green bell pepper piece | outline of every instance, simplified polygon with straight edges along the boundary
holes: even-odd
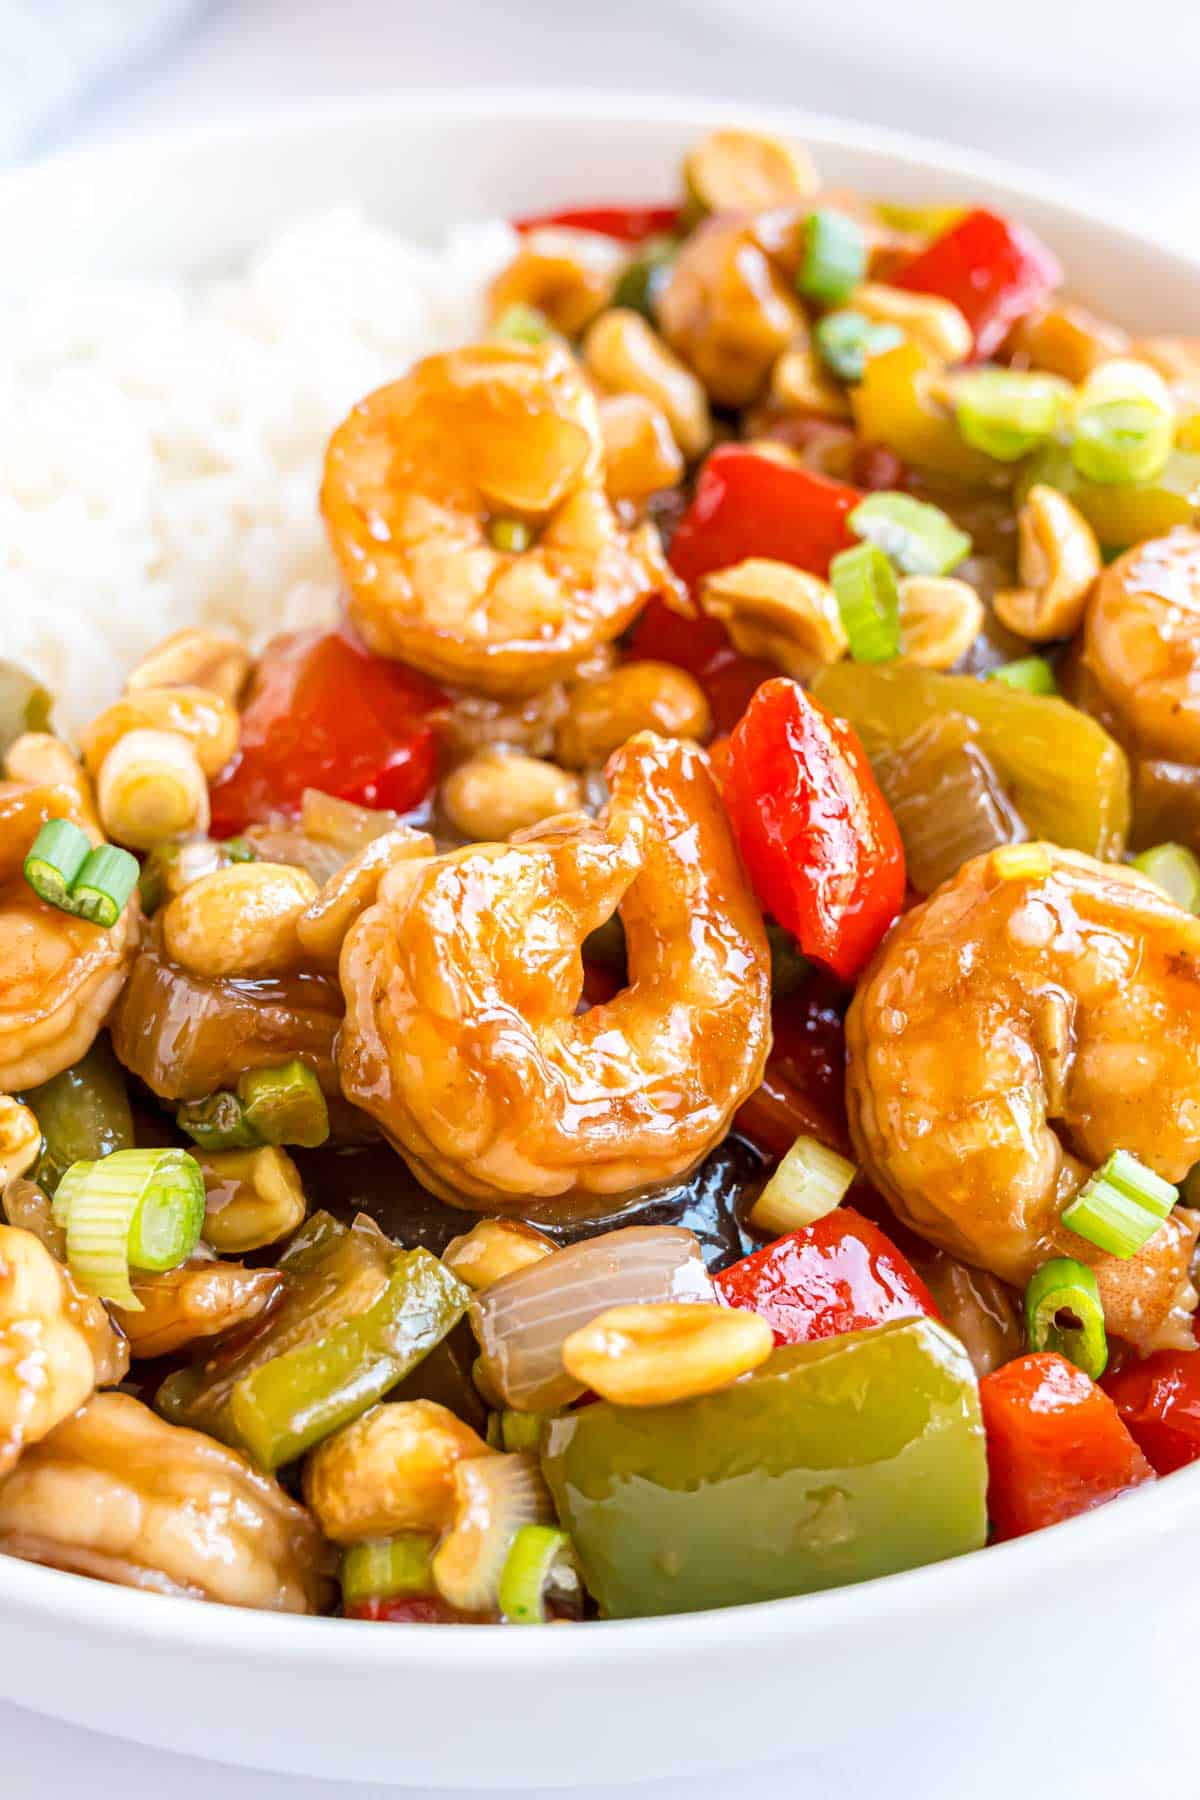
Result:
[[[134,1147],[135,1136],[124,1071],[113,1053],[107,1034],[100,1036],[81,1060],[21,1097],[34,1113],[43,1136],[43,1149],[33,1177],[52,1197],[64,1172],[76,1161],[95,1161],[115,1151]]]
[[[426,1248],[399,1252],[369,1220],[360,1219],[352,1229],[310,1220],[303,1243],[280,1262],[290,1277],[288,1290],[263,1332],[239,1353],[170,1375],[157,1392],[156,1405],[170,1421],[197,1427],[246,1452],[265,1470],[278,1468],[366,1410],[405,1377],[463,1317],[470,1295],[465,1286]]]
[[[697,1610],[778,1598],[854,1583],[961,1554],[985,1544],[987,1469],[976,1379],[963,1346],[936,1322],[921,1317],[834,1338],[776,1349],[760,1368],[722,1391],[672,1405],[629,1409],[599,1401],[549,1423],[543,1442],[543,1469],[562,1523],[573,1539],[587,1586],[607,1617],[620,1618]]]
[[[1018,505],[1035,483],[1050,485],[1068,497],[1090,523],[1104,551],[1115,552],[1152,537],[1162,536],[1178,525],[1193,525],[1200,510],[1200,452],[1174,449],[1162,470],[1152,478],[1130,483],[1099,483],[1087,480],[1074,465],[1069,446],[1055,442],[1032,456],[1024,466],[1016,495]]]

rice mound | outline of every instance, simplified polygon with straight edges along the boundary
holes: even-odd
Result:
[[[331,429],[359,397],[401,374],[417,357],[479,334],[486,283],[512,254],[513,233],[500,222],[461,228],[436,252],[423,249],[347,210],[303,218],[271,240],[238,276],[200,285],[131,281],[57,283],[0,312],[0,654],[35,670],[56,695],[59,728],[89,718],[119,692],[128,669],[150,645],[188,623],[232,627],[257,644],[279,630],[332,619],[339,583],[316,503],[323,452]]]

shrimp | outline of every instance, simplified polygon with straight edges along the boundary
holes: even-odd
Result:
[[[50,738],[19,738],[7,755],[9,775],[37,771],[41,780],[11,779],[0,783],[0,1090],[13,1092],[39,1085],[79,1060],[91,1046],[123,985],[135,952],[140,914],[133,895],[116,924],[107,931],[41,901],[23,877],[22,863],[41,826],[53,819],[70,819],[96,842],[101,840],[84,778],[65,749]]]
[[[332,435],[325,464],[321,503],[332,543],[348,585],[351,617],[372,651],[408,662],[438,679],[494,696],[528,695],[569,673],[586,655],[617,637],[654,593],[680,594],[652,524],[623,529],[606,495],[602,438],[596,401],[574,360],[562,346],[488,343],[426,358],[398,381],[361,401]],[[500,520],[516,545],[533,536],[529,547],[498,548],[493,541]]]
[[[515,835],[508,844],[483,844],[389,870],[378,899],[345,940],[340,970],[348,1008],[337,1054],[344,1094],[375,1117],[422,1182],[454,1203],[479,1209],[629,1192],[672,1180],[695,1165],[722,1136],[737,1106],[758,1085],[769,1044],[770,960],[761,916],[742,870],[705,755],[692,745],[641,732],[614,754],[606,768],[612,796],[601,822],[569,813]],[[583,980],[580,944],[619,907],[626,935],[630,985],[611,1000],[576,1016]]]
[[[1083,664],[1114,716],[1114,727],[1139,754],[1200,766],[1200,531],[1179,529],[1128,550],[1104,571],[1096,585],[1084,620]]]
[[[1041,844],[1006,847],[975,858],[894,927],[860,984],[847,1018],[847,1100],[853,1140],[865,1172],[903,1220],[939,1247],[1014,1284],[1023,1284],[1046,1258],[1065,1254],[1094,1267],[1110,1330],[1143,1351],[1166,1346],[1192,1348],[1191,1315],[1198,1300],[1188,1275],[1200,1214],[1179,1206],[1128,1261],[1104,1254],[1062,1225],[1060,1216],[1090,1172],[1120,1147],[1176,1184],[1200,1157],[1200,923],[1133,870]]]

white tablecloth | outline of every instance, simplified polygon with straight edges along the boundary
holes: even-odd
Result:
[[[1164,118],[1146,139],[1008,93],[982,112],[949,86],[925,91],[894,80],[870,58],[821,41],[816,15],[806,52],[786,54],[753,27],[754,0],[746,0],[736,30],[727,11],[675,0],[347,0],[10,0],[29,23],[52,13],[65,67],[42,55],[49,34],[30,27],[20,80],[11,60],[0,64],[0,157],[199,119],[239,114],[310,96],[380,91],[403,85],[558,81],[726,94],[799,104],[935,133],[1041,166],[1120,199],[1171,236],[1196,229],[1194,197],[1200,182],[1200,124]],[[1194,1793],[1193,1760],[1163,1763],[1147,1721],[1117,1720],[1081,1741],[1053,1700],[1032,1696],[1027,1719],[948,1717],[937,1730],[881,1743],[869,1730],[848,1750],[798,1759],[761,1775],[764,1787],[806,1800],[959,1800],[1074,1792],[1095,1800],[1124,1800],[1129,1791]],[[233,1771],[124,1744],[50,1722],[0,1703],[0,1791],[7,1800],[93,1800],[97,1793],[138,1800],[345,1800],[386,1790]],[[713,1800],[749,1786],[753,1775],[652,1784],[635,1790],[642,1800]],[[1065,1621],[1064,1677],[1086,1681],[1086,1658],[1102,1647],[1072,1646]],[[953,8],[954,29],[970,32],[971,0]],[[981,1642],[963,1653],[987,1654]]]

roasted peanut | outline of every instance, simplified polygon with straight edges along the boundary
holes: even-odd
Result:
[[[298,919],[319,894],[316,882],[304,871],[281,863],[234,864],[201,877],[173,899],[162,913],[164,943],[169,956],[195,975],[209,977],[281,974],[297,965],[301,955],[297,932]]]
[[[701,1303],[661,1303],[613,1307],[567,1338],[561,1352],[566,1371],[603,1398],[621,1405],[648,1406],[680,1401],[723,1388],[764,1361],[773,1347],[773,1334],[767,1322],[752,1312]]]
[[[235,706],[250,671],[251,658],[243,642],[230,635],[192,626],[174,633],[149,652],[127,677],[126,689],[130,692],[179,686],[189,686],[209,691]]]
[[[703,585],[705,612],[725,623],[736,648],[744,655],[771,660],[797,680],[807,680],[820,667],[837,661],[846,654],[848,644],[837,602],[829,585],[815,576],[790,565],[762,558],[751,558],[707,577]]]
[[[482,753],[455,768],[442,784],[441,801],[450,823],[465,839],[478,842],[503,841],[515,832],[580,806],[581,790],[577,779],[554,764],[522,755],[495,751]]]
[[[838,418],[849,418],[853,410],[846,390],[825,372],[813,350],[808,345],[798,345],[784,351],[772,369],[767,399],[773,408],[796,415]]]
[[[1039,483],[1031,488],[1018,516],[1019,568],[1022,588],[998,590],[992,604],[1003,625],[1033,643],[1069,637],[1081,623],[1091,590],[1103,567],[1095,533],[1073,503],[1056,489]]]
[[[454,1505],[454,1468],[460,1461],[489,1456],[488,1445],[447,1407],[424,1399],[378,1404],[320,1444],[307,1458],[302,1479],[305,1499],[328,1538],[343,1544],[410,1530],[440,1532],[450,1524]]]
[[[557,731],[556,752],[561,762],[578,769],[601,767],[609,755],[641,730],[650,730],[666,737],[705,741],[711,728],[711,715],[706,695],[692,676],[672,664],[642,661],[625,663],[597,680],[577,683],[568,693],[567,712]]]
[[[336,967],[341,945],[351,926],[374,900],[382,877],[395,863],[434,853],[434,844],[429,835],[402,825],[376,838],[326,881],[316,898],[297,920],[297,936],[302,951],[316,963]]]
[[[181,1267],[161,1273],[135,1275],[131,1284],[142,1310],[113,1309],[136,1357],[144,1359],[170,1354],[188,1345],[216,1337],[252,1322],[266,1311],[283,1291],[284,1277],[274,1269],[248,1269],[238,1264],[197,1258]]]
[[[973,349],[973,333],[964,315],[953,303],[936,296],[912,292],[880,283],[869,282],[858,285],[849,299],[848,306],[875,322],[894,324],[911,340],[937,362],[951,364],[963,361]]]
[[[37,1160],[41,1150],[42,1134],[36,1118],[31,1109],[10,1095],[0,1095],[0,1193],[12,1181],[26,1174]]]
[[[1129,354],[1129,337],[1125,331],[1074,303],[1057,300],[1018,321],[1008,338],[1007,349],[1015,364],[1061,376],[1073,384],[1079,384],[1096,368],[1109,359]]]
[[[237,710],[219,695],[201,687],[180,686],[134,690],[115,702],[80,732],[80,744],[88,772],[95,778],[112,748],[128,733],[137,730],[172,732],[182,736],[192,745],[206,778],[216,775],[237,749],[239,726]]]
[[[301,1225],[306,1213],[305,1193],[294,1160],[281,1148],[270,1147],[250,1151],[194,1152],[202,1170],[207,1193],[207,1209],[203,1232],[204,1241],[221,1254],[242,1254],[277,1242]]]
[[[684,459],[663,412],[643,395],[633,393],[603,396],[598,404],[605,456],[605,484],[609,499],[643,502],[650,494],[676,485],[684,476]]]
[[[902,579],[899,584],[899,619],[902,661],[934,669],[944,670],[952,668],[973,644],[984,624],[984,607],[976,591],[968,582],[956,578],[916,576]]]
[[[597,234],[549,226],[525,235],[515,257],[493,282],[489,292],[489,312],[494,320],[515,305],[531,306],[543,314],[554,328],[572,338],[584,329],[609,300],[626,257],[619,246]]]
[[[104,829],[110,840],[145,851],[161,842],[208,829],[210,817],[208,786],[192,743],[177,733],[137,728],[122,736],[104,758],[97,778],[97,800]]]
[[[685,187],[690,201],[704,212],[735,211],[755,212],[786,205],[815,194],[819,185],[816,167],[806,146],[762,132],[726,127],[708,134],[686,157],[683,168]]]
[[[480,1221],[467,1232],[453,1239],[443,1252],[442,1261],[473,1291],[482,1291],[504,1276],[541,1261],[557,1249],[552,1240],[518,1219],[488,1218]]]
[[[672,266],[658,301],[659,322],[666,342],[703,383],[711,399],[722,405],[743,406],[755,400],[764,388],[777,357],[805,330],[804,315],[784,275],[758,239],[753,223],[732,215],[718,215],[704,222],[683,245]]]
[[[705,389],[639,313],[625,308],[611,308],[602,313],[590,327],[583,341],[584,362],[595,381],[610,394],[638,394],[659,408],[668,421],[679,448],[691,460],[703,454],[712,440],[712,422]]]

